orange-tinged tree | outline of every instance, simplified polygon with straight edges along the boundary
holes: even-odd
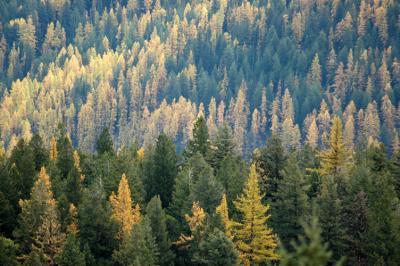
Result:
[[[130,236],[132,229],[133,225],[138,223],[141,219],[141,215],[139,203],[133,207],[131,196],[131,192],[129,186],[126,176],[123,173],[118,189],[118,193],[116,196],[113,191],[109,199],[113,210],[112,217],[120,224],[121,228],[117,236],[118,239],[125,239]]]

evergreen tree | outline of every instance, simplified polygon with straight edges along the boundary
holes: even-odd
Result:
[[[80,231],[80,237],[83,244],[88,246],[86,249],[86,257],[90,262],[90,258],[93,254],[95,266],[103,263],[110,263],[111,259],[112,251],[116,248],[117,244],[115,237],[118,230],[117,224],[115,224],[111,218],[112,214],[110,206],[107,203],[101,183],[94,183],[90,188],[84,191],[81,204],[79,205],[78,214],[78,224]]]
[[[238,261],[238,252],[235,250],[234,245],[230,239],[221,231],[217,228],[215,228],[211,231],[206,233],[206,235],[200,241],[192,257],[192,262],[196,265],[211,265],[215,266],[220,265],[220,266],[227,265],[236,265]]]
[[[222,198],[223,188],[213,175],[213,170],[207,163],[204,159],[201,154],[198,153],[189,159],[189,171],[191,171],[191,180],[188,181],[191,182],[190,191],[190,201],[195,202],[199,202],[200,206],[205,209],[208,213],[212,213],[220,202],[221,198]]]
[[[19,263],[17,260],[18,248],[19,248],[17,244],[16,244],[10,239],[0,236],[0,264],[4,266],[12,266],[19,265]]]
[[[311,219],[310,224],[303,223],[303,229],[305,233],[305,237],[302,235],[299,236],[299,241],[296,243],[294,240],[292,243],[294,251],[291,253],[286,250],[283,251],[282,258],[280,265],[301,265],[318,266],[329,265],[330,260],[332,253],[328,248],[328,244],[324,244],[321,238],[321,230],[318,223],[318,219],[316,215],[313,215]],[[334,265],[341,265],[338,263]]]
[[[271,223],[275,231],[278,235],[282,243],[286,247],[288,247],[291,240],[302,233],[302,229],[300,221],[306,217],[308,213],[308,201],[307,194],[308,188],[304,173],[300,169],[299,164],[298,166],[296,156],[291,155],[288,160],[287,165],[283,171],[283,178],[279,183],[278,189],[275,195],[276,200],[272,205],[272,216]]]
[[[262,204],[263,195],[261,194],[258,182],[258,177],[255,164],[251,164],[248,180],[242,196],[235,201],[235,206],[242,215],[242,221],[238,223],[238,224],[234,231],[234,239],[236,247],[240,254],[239,257],[241,262],[246,265],[255,265],[269,261],[278,260],[279,258],[278,254],[276,253],[277,243],[276,237],[271,230],[266,224],[270,217],[267,213],[269,210],[269,205],[266,206]]]
[[[285,167],[287,158],[280,139],[273,135],[267,141],[266,146],[255,151],[253,160],[257,168],[257,170],[260,176],[261,186],[261,190],[266,196],[265,200],[269,199],[274,202],[275,198],[274,195],[278,189],[278,185],[279,181],[283,178],[282,173],[283,168]]]
[[[161,200],[159,196],[154,196],[150,201],[147,206],[146,211],[146,216],[149,221],[153,236],[157,245],[158,254],[160,254],[158,265],[171,265],[174,258],[174,255],[170,249],[171,245],[168,234],[166,220],[166,216],[165,212],[162,208]]]
[[[223,159],[228,156],[234,156],[235,154],[235,143],[230,129],[226,123],[225,123],[220,127],[218,129],[216,139],[214,143],[212,144],[211,149],[211,156],[210,163],[215,170],[218,170]]]
[[[40,171],[41,167],[46,166],[49,160],[47,151],[44,146],[44,144],[42,139],[39,134],[34,134],[29,143],[29,145],[32,150],[34,158],[35,164],[35,169],[36,171]]]
[[[158,257],[161,254],[158,254],[157,245],[152,235],[151,227],[150,227],[148,219],[144,218],[140,223],[134,225],[130,236],[121,246],[118,250],[114,251],[113,256],[114,261],[120,265],[126,265],[139,266],[143,265],[150,266],[157,265]]]
[[[59,265],[68,266],[84,266],[86,265],[85,256],[83,252],[81,252],[79,242],[75,235],[73,234],[68,234],[67,238],[63,247],[63,249],[58,260]]]
[[[96,145],[96,150],[98,154],[98,155],[102,155],[106,153],[110,154],[108,155],[113,155],[114,153],[113,143],[111,135],[108,128],[104,128],[97,140]]]
[[[337,186],[334,182],[330,176],[328,179],[324,180],[322,184],[322,189],[318,199],[319,201],[319,209],[320,207],[319,219],[321,224],[322,232],[322,238],[325,242],[329,243],[329,246],[333,253],[332,256],[332,260],[339,260],[344,251],[345,245],[345,228],[343,223],[342,208],[342,203],[338,195],[337,190]]]
[[[185,158],[189,158],[197,153],[199,153],[205,158],[209,158],[210,143],[208,129],[206,121],[204,117],[200,116],[196,121],[194,125],[192,135],[193,135],[192,139],[190,139],[188,144],[184,152],[184,154]]]
[[[20,243],[23,254],[27,254],[31,251],[32,245],[34,242],[34,238],[39,229],[44,231],[51,220],[50,226],[54,220],[58,219],[56,212],[56,202],[53,196],[50,179],[46,172],[46,170],[43,166],[36,181],[31,192],[30,198],[25,200],[21,199],[19,203],[22,212],[19,215],[19,225],[14,233]],[[46,224],[44,224],[45,218],[46,220]],[[55,232],[59,229],[55,229]]]
[[[56,143],[57,150],[56,163],[57,167],[60,172],[61,178],[63,179],[67,178],[68,174],[73,167],[74,165],[73,154],[73,150],[71,140],[63,124],[59,124],[58,128],[57,145]]]
[[[176,177],[178,170],[177,166],[178,162],[178,158],[176,154],[175,147],[171,140],[164,134],[160,134],[157,139],[156,145],[153,151],[145,156],[144,169],[144,184],[146,192],[146,199],[149,200],[154,196],[159,195],[164,207],[168,207],[169,204],[172,198],[172,193],[174,185],[174,180]]]

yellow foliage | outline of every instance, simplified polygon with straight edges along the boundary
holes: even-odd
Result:
[[[279,258],[278,254],[276,253],[277,243],[276,237],[270,228],[266,224],[270,217],[267,213],[269,210],[269,205],[265,206],[262,204],[261,200],[263,196],[260,192],[255,164],[252,163],[249,176],[243,195],[234,202],[235,206],[242,214],[242,221],[236,224],[234,230],[234,242],[238,251],[241,253],[239,257],[243,265],[258,265],[273,260],[278,260]]]
[[[330,135],[330,146],[327,150],[321,151],[319,155],[321,162],[321,166],[319,172],[322,176],[326,176],[331,175],[335,176],[342,173],[346,173],[349,169],[349,165],[351,161],[351,154],[348,150],[343,140],[342,133],[342,123],[339,117],[335,116],[333,120],[333,123]]]
[[[137,152],[137,156],[139,160],[143,160],[143,159],[145,155],[145,151],[143,147],[141,147]]]
[[[56,161],[57,159],[57,146],[56,141],[54,137],[52,137],[50,143],[50,160],[52,161]]]
[[[126,178],[125,174],[123,174],[118,188],[118,196],[113,191],[109,198],[113,211],[112,217],[121,225],[121,231],[119,232],[117,237],[120,239],[130,236],[132,230],[132,226],[140,222],[141,218],[140,207],[137,203],[134,208],[131,198],[131,193],[128,182]]]
[[[217,206],[216,211],[217,214],[220,215],[222,222],[223,223],[225,228],[225,232],[228,238],[232,239],[233,238],[232,229],[233,223],[229,218],[229,213],[226,195],[225,193],[222,198],[221,202],[219,206]]]
[[[204,210],[200,206],[198,202],[193,202],[192,208],[191,209],[192,215],[190,216],[186,214],[185,216],[185,220],[186,220],[192,233],[192,235],[188,236],[181,234],[179,238],[174,244],[178,245],[179,246],[188,247],[188,242],[192,240],[194,238],[193,234],[198,227],[202,225],[205,218],[205,214]]]

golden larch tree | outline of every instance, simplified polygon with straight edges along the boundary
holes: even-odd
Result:
[[[252,164],[250,168],[250,174],[242,196],[237,199],[234,204],[237,209],[242,215],[243,219],[234,227],[234,242],[238,251],[240,252],[240,259],[243,265],[257,265],[271,261],[278,260],[280,256],[276,253],[277,243],[276,236],[266,223],[270,219],[269,210],[269,205],[263,205],[261,201],[263,197],[258,182],[258,177],[255,164]]]
[[[133,225],[141,221],[141,216],[140,207],[137,203],[134,208],[131,197],[131,192],[129,186],[126,176],[123,174],[118,188],[118,192],[117,196],[113,191],[109,199],[113,210],[112,213],[112,217],[119,223],[121,227],[120,231],[117,236],[118,239],[126,239],[131,233]]]
[[[349,165],[351,161],[351,155],[346,146],[342,136],[343,131],[341,119],[337,116],[333,117],[333,122],[330,134],[330,139],[329,148],[320,152],[319,156],[321,161],[321,165],[319,171],[322,176],[336,176],[340,174],[346,173],[349,169]]]
[[[233,235],[232,230],[233,224],[234,224],[232,220],[230,220],[229,215],[229,211],[227,201],[226,194],[224,194],[221,200],[221,202],[219,206],[217,206],[216,211],[216,212],[220,217],[225,229],[225,233],[226,235],[229,239],[233,239]]]

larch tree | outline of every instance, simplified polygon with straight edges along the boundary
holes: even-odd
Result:
[[[308,144],[311,148],[315,149],[318,145],[318,138],[319,134],[318,133],[318,129],[316,121],[315,116],[313,116],[310,125],[307,130],[306,140],[306,144]]]
[[[276,237],[271,228],[266,224],[270,217],[268,213],[269,209],[269,205],[263,205],[261,201],[263,197],[260,191],[255,163],[251,165],[248,180],[242,196],[235,201],[235,206],[242,215],[243,218],[234,229],[234,242],[240,254],[239,257],[241,261],[244,265],[256,265],[270,261],[274,261],[279,260],[279,255],[276,253],[277,243]]]
[[[333,124],[331,129],[330,138],[330,144],[328,149],[321,151],[319,155],[321,162],[321,166],[319,171],[322,176],[332,176],[336,179],[340,179],[342,175],[348,173],[350,167],[351,159],[351,155],[343,140],[342,133],[342,123],[339,117],[335,116],[333,119]]]
[[[131,193],[127,179],[124,173],[123,174],[118,188],[118,192],[117,196],[113,191],[109,200],[113,209],[112,217],[120,224],[121,228],[117,236],[121,241],[130,237],[133,225],[139,223],[141,219],[140,207],[137,203],[134,207],[131,198]]]
[[[216,212],[220,217],[222,223],[223,223],[225,231],[226,236],[230,239],[233,239],[233,235],[232,231],[234,223],[233,222],[229,217],[229,212],[228,205],[227,201],[226,194],[224,194],[221,200],[221,202],[219,206],[217,206],[216,211]]]
[[[25,254],[29,253],[31,254],[24,259],[33,259],[33,257],[38,256],[46,261],[44,262],[54,266],[56,257],[60,254],[65,237],[60,229],[60,224],[58,219],[57,206],[51,190],[51,182],[49,177],[46,172],[46,168],[42,167],[38,177],[32,189],[30,199],[23,200],[21,199],[19,203],[21,208],[21,212],[19,218],[19,222],[20,226],[16,233],[22,244],[22,250]]]

